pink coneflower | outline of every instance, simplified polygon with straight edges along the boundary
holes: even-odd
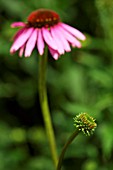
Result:
[[[58,59],[60,55],[64,54],[65,52],[69,52],[71,51],[71,47],[70,46],[74,47],[81,48],[81,44],[78,40],[85,40],[85,36],[78,30],[68,25],[61,22],[58,14],[55,12],[51,10],[44,9],[40,9],[33,12],[29,15],[26,23],[22,22],[16,22],[11,25],[11,27],[15,28],[16,27],[22,27],[16,34],[14,37],[14,42],[10,50],[11,55],[12,54],[19,50],[19,55],[20,57],[24,54],[25,57],[29,57],[36,46],[40,55],[43,55],[44,51],[45,44],[47,45],[50,52],[54,59]]]

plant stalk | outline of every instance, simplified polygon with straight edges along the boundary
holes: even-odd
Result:
[[[81,131],[75,130],[73,134],[70,136],[68,140],[65,144],[60,155],[57,167],[57,170],[61,170],[61,168],[64,156],[66,151],[68,147],[75,138],[80,132]]]
[[[58,160],[57,157],[57,153],[55,137],[53,128],[52,123],[52,122],[49,109],[47,94],[46,83],[46,71],[47,63],[48,53],[48,49],[46,46],[45,52],[43,56],[39,56],[39,83],[38,81],[39,85],[39,98],[42,112],[45,126],[48,139],[50,147],[52,158],[55,166],[56,168]]]

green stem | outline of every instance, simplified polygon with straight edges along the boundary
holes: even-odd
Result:
[[[74,139],[80,132],[81,131],[75,130],[77,131],[73,131],[75,132],[73,133],[65,144],[60,155],[57,167],[57,170],[61,170],[62,163],[63,161],[64,155],[68,147]]]
[[[45,126],[48,139],[50,147],[52,158],[55,166],[56,168],[58,160],[57,158],[57,154],[56,145],[54,133],[51,119],[48,103],[47,93],[46,86],[46,72],[47,60],[48,52],[47,54],[48,50],[46,46],[45,52],[43,56],[39,56],[39,96],[41,108],[43,116]]]

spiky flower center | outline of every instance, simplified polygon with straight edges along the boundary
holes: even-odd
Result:
[[[31,27],[40,28],[44,27],[49,28],[51,26],[58,24],[58,23],[60,20],[59,15],[55,12],[51,10],[44,9],[40,9],[38,10],[37,10],[33,12],[29,15],[27,20],[28,22],[28,26]]]

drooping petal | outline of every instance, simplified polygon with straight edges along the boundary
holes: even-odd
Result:
[[[84,34],[83,34],[78,30],[68,25],[63,23],[59,23],[59,25],[69,32],[76,37],[81,40],[85,40],[86,38]]]
[[[25,46],[27,44],[25,44],[20,48],[19,53],[19,55],[21,58],[24,52]]]
[[[57,47],[54,40],[53,39],[48,29],[43,27],[42,30],[43,35],[44,39],[47,44],[48,45],[55,50],[57,50]]]
[[[34,29],[34,30],[28,40],[26,44],[25,55],[25,57],[29,57],[31,54],[35,46],[37,39],[38,32],[37,29]]]
[[[15,41],[22,33],[25,29],[26,30],[25,26],[24,28],[23,28],[18,31],[17,32],[13,37],[12,39]]]
[[[43,55],[44,51],[44,46],[45,46],[43,38],[41,29],[38,29],[38,34],[37,43],[37,47],[40,55]]]
[[[67,40],[68,41],[72,44],[73,44],[74,48],[75,47],[81,48],[81,44],[73,35],[66,31],[63,27],[59,26],[58,27],[62,34]]]
[[[55,31],[54,27],[51,27],[50,32],[51,30],[51,34],[53,38],[56,43],[58,52],[61,54],[64,54],[65,51],[64,50],[62,42],[60,40],[56,34]]]
[[[23,46],[26,41],[27,41],[31,34],[34,29],[32,28],[28,28],[30,29],[26,28],[16,39],[13,44],[10,50],[10,53],[14,53],[16,51],[22,46]]]
[[[64,36],[62,34],[58,28],[58,26],[54,26],[54,32],[58,38],[60,40],[63,47],[66,52],[70,52],[71,50],[70,46],[68,42]]]
[[[52,56],[55,60],[58,60],[59,56],[60,56],[58,52],[50,47],[48,47],[50,52]]]
[[[13,28],[18,27],[23,27],[27,25],[23,22],[15,22],[11,24],[12,29]]]

